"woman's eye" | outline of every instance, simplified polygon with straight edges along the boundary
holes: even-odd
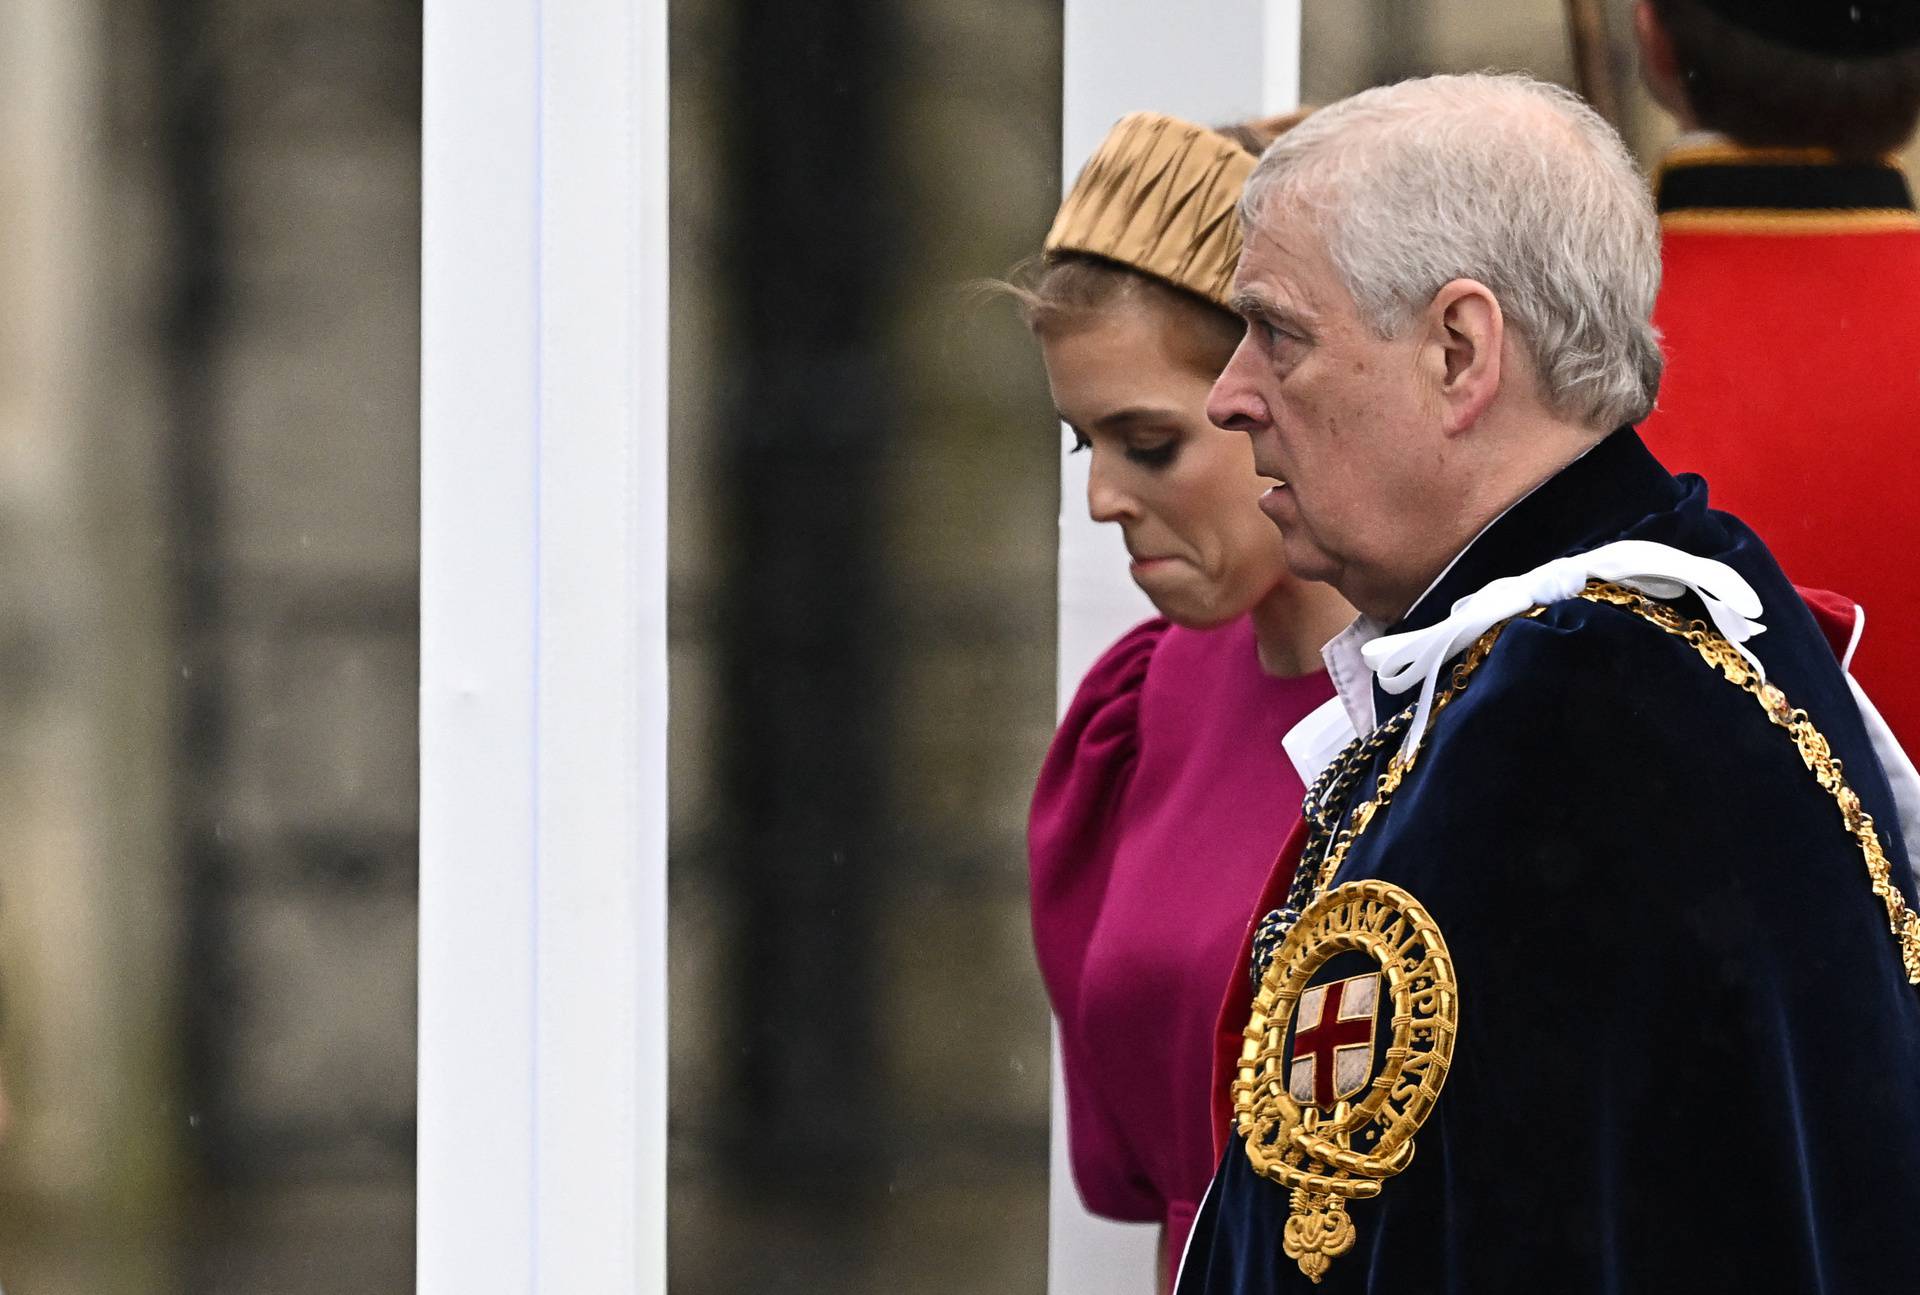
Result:
[[[1169,440],[1155,445],[1145,446],[1130,446],[1127,451],[1128,458],[1144,467],[1159,468],[1169,465],[1173,460],[1177,451],[1177,441]]]
[[[1073,436],[1073,445],[1069,452],[1076,454],[1091,449],[1091,442],[1085,435],[1075,432]]]

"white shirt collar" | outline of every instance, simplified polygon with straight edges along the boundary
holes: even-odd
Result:
[[[1372,673],[1365,663],[1361,653],[1365,645],[1384,634],[1386,627],[1362,613],[1322,648],[1322,659],[1353,734],[1370,733],[1375,726]]]

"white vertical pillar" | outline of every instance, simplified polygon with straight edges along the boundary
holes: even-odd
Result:
[[[1160,111],[1210,125],[1291,109],[1298,104],[1300,0],[1065,0],[1063,124],[1063,179],[1068,185],[1114,120],[1132,110]],[[1086,513],[1087,456],[1063,457],[1059,565],[1058,678],[1060,706],[1064,708],[1087,668],[1123,630],[1152,612],[1131,581],[1117,528],[1093,525]],[[1056,1061],[1048,1289],[1052,1295],[1145,1295],[1153,1290],[1156,1229],[1106,1223],[1085,1213],[1072,1184],[1066,1149],[1063,1096]]]
[[[666,0],[427,0],[423,159],[421,883],[418,1288],[427,1295],[509,1292],[574,1295],[665,1290],[666,932]]]

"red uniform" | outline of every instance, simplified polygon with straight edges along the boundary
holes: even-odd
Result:
[[[1664,277],[1655,315],[1669,360],[1656,411],[1641,431],[1669,469],[1704,475],[1713,505],[1737,515],[1759,532],[1791,580],[1845,591],[1866,609],[1867,627],[1853,670],[1908,749],[1920,749],[1920,680],[1904,674],[1904,659],[1920,636],[1920,509],[1913,497],[1920,432],[1920,222],[1904,174],[1893,164],[1841,164],[1818,152],[1707,147],[1678,150],[1667,160],[1657,183],[1663,235]]]

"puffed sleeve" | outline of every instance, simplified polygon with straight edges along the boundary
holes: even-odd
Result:
[[[1067,1095],[1070,1155],[1076,1185],[1087,1208],[1100,1216],[1129,1221],[1160,1221],[1165,1207],[1140,1166],[1133,1148],[1102,1099],[1095,1069],[1086,1055],[1086,1033],[1079,1028],[1082,979],[1091,937],[1103,905],[1125,816],[1123,807],[1137,761],[1140,696],[1153,653],[1169,623],[1157,617],[1132,629],[1110,648],[1084,678],[1054,738],[1039,777],[1030,811],[1028,835],[1032,922],[1040,970],[1057,1019]]]

